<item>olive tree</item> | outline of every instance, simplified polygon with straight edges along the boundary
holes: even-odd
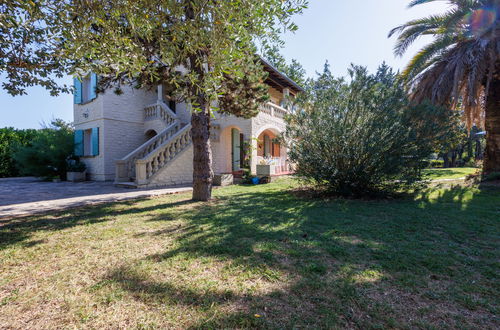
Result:
[[[264,81],[264,69],[255,63],[256,43],[264,46],[280,42],[279,36],[284,29],[293,30],[297,27],[290,21],[292,15],[301,11],[306,4],[306,0],[238,0],[230,1],[208,0],[109,0],[105,1],[76,1],[69,6],[72,21],[65,33],[65,57],[73,58],[79,70],[96,72],[116,83],[133,81],[137,86],[141,87],[164,83],[180,98],[184,99],[192,105],[191,131],[194,150],[193,200],[210,200],[213,174],[211,149],[209,137],[210,123],[214,103],[222,95],[231,95],[227,88],[235,85],[224,83],[228,75],[242,80],[245,76],[254,76],[251,81],[257,80]],[[235,93],[232,103],[225,98],[223,104],[228,105],[241,103],[238,98],[261,98],[259,86],[255,86],[256,95],[249,93]],[[237,105],[235,115],[246,116]],[[224,107],[221,112],[232,113],[233,107]],[[257,103],[247,110],[255,115]]]
[[[13,95],[24,93],[24,86],[42,84],[54,93],[69,89],[65,86],[58,86],[50,75],[60,76],[64,72],[78,75],[89,71],[96,72],[102,77],[102,88],[131,82],[137,87],[147,87],[162,83],[175,92],[176,97],[184,99],[192,105],[192,138],[194,149],[193,200],[210,200],[213,174],[211,163],[212,158],[209,138],[210,122],[213,110],[247,117],[257,113],[258,101],[264,99],[262,84],[265,78],[264,70],[255,61],[256,45],[265,48],[281,43],[280,36],[283,31],[297,29],[290,17],[300,12],[307,6],[307,0],[235,0],[229,1],[209,0],[55,0],[27,1],[9,0],[0,5],[0,73],[8,74],[8,82],[4,87]],[[222,108],[215,109],[211,106],[223,95]],[[238,82],[250,87],[245,89],[237,88]]]

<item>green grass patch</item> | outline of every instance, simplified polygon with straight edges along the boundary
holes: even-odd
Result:
[[[327,328],[498,328],[499,276],[500,189],[495,188],[461,187],[445,188],[435,187],[404,199],[375,200],[306,199],[294,193],[297,184],[291,180],[281,180],[274,184],[251,186],[234,186],[214,190],[214,201],[207,203],[193,203],[187,194],[137,201],[123,202],[0,222],[0,328]]]
[[[439,168],[425,169],[424,174],[428,180],[456,179],[463,178],[467,177],[469,175],[476,174],[481,170],[477,168],[473,168],[463,167],[461,168]]]

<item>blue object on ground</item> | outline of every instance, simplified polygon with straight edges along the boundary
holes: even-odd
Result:
[[[259,184],[259,178],[258,177],[254,177],[253,179],[252,177],[252,183],[256,185],[257,184]]]

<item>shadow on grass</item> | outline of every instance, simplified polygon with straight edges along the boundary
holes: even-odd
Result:
[[[144,199],[138,200],[103,204],[71,210],[56,211],[51,215],[43,215],[10,219],[11,220],[0,220],[0,250],[14,244],[22,243],[26,247],[31,247],[43,242],[43,240],[39,240],[23,243],[30,239],[35,232],[64,230],[69,228],[114,220],[117,216],[124,215],[131,215],[153,211],[158,211],[164,209],[171,209],[180,206],[191,204],[195,202],[189,200],[185,200],[142,208],[134,208],[134,206],[144,201]],[[163,222],[169,219],[163,216]]]
[[[149,221],[163,221],[172,217],[185,220],[185,224],[172,228],[167,222],[164,229],[141,234],[175,236],[176,247],[147,257],[143,262],[162,262],[186,258],[190,260],[207,257],[230,263],[236,269],[242,269],[271,282],[283,282],[280,288],[264,295],[239,296],[233,292],[199,294],[195,289],[188,290],[179,283],[162,285],[155,283],[141,291],[119,276],[113,277],[133,294],[137,290],[147,293],[144,302],[160,303],[166,301],[197,305],[204,304],[215,305],[232,304],[243,306],[240,310],[196,324],[193,328],[272,327],[323,327],[346,326],[350,327],[459,326],[463,324],[491,326],[494,303],[494,284],[496,276],[495,251],[499,250],[497,238],[500,195],[498,190],[474,190],[458,186],[442,191],[431,189],[419,193],[416,199],[385,201],[325,200],[302,200],[284,191],[245,191],[221,197],[216,202],[197,204],[186,210],[168,210]],[[142,282],[149,283],[146,275],[138,278]],[[460,317],[464,313],[470,316],[466,322]],[[421,315],[423,309],[430,309],[427,315]],[[266,316],[256,320],[254,314]],[[453,308],[447,309],[442,307],[451,304]],[[144,209],[130,210],[141,213]]]
[[[271,187],[237,187],[234,194],[220,193],[213,203],[196,203],[186,200],[144,207],[138,202],[127,202],[79,210],[76,214],[18,220],[0,227],[0,248],[27,240],[35,231],[54,231],[76,226],[108,221],[119,215],[143,216],[155,211],[144,220],[163,224],[157,231],[138,233],[137,237],[162,236],[175,239],[175,246],[138,260],[127,261],[128,266],[112,267],[103,280],[115,284],[145,305],[179,304],[207,312],[214,308],[237,305],[229,312],[215,315],[193,324],[192,328],[278,328],[301,327],[323,328],[340,327],[370,328],[377,327],[495,327],[495,284],[498,273],[498,237],[500,209],[500,190],[486,188],[478,190],[460,187],[443,190],[430,189],[419,193],[415,199],[373,201],[301,199],[288,192]],[[203,258],[220,261],[245,272],[250,279],[262,279],[272,287],[269,292],[244,294],[221,283],[220,288],[207,290],[194,284],[155,279],[140,265],[182,260],[192,261]]]

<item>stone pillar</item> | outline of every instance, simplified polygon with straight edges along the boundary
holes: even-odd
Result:
[[[147,167],[147,161],[143,160],[136,160],[136,184],[140,186],[148,184],[147,174],[147,170],[146,165]]]
[[[163,102],[163,88],[162,84],[159,84],[157,88],[157,92],[158,96],[157,95],[158,102]]]
[[[257,157],[258,143],[257,138],[259,137],[252,136],[252,137],[249,141],[252,147],[251,149],[251,153],[250,166],[251,173],[255,175],[256,173]]]
[[[128,172],[127,162],[122,160],[118,160],[116,163],[115,183],[116,182],[122,182],[129,181],[129,177]]]

